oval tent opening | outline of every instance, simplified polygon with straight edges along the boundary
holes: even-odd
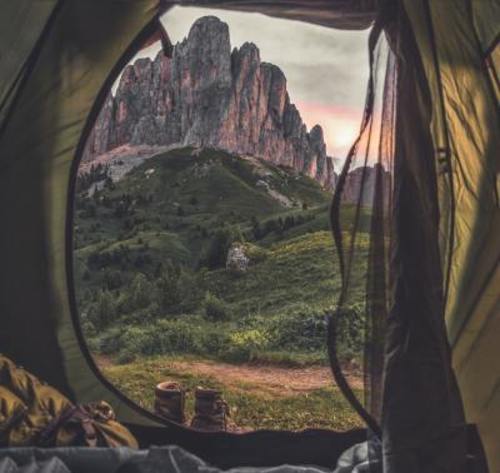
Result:
[[[81,326],[91,353],[102,374],[131,400],[165,418],[203,430],[241,432],[259,429],[300,430],[311,428],[346,430],[363,425],[330,376],[326,343],[328,317],[334,310],[342,283],[334,252],[329,222],[329,204],[346,154],[360,127],[368,71],[367,32],[347,32],[251,14],[192,8],[174,8],[161,18],[174,48],[166,53],[158,42],[140,51],[124,69],[108,94],[88,139],[79,165],[74,206],[74,280]],[[349,303],[344,306],[338,325],[338,356],[356,394],[363,396],[364,293],[369,212],[356,207],[363,168],[352,169],[342,207],[345,222],[356,220],[359,248]]]

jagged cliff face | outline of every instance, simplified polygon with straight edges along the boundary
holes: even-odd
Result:
[[[257,156],[278,164],[289,166],[318,180],[327,188],[333,188],[335,177],[332,159],[327,156],[322,127],[317,125],[308,132],[296,107],[290,102],[284,74],[278,67],[261,61],[258,48],[253,43],[246,43],[239,49],[231,51],[228,25],[215,17],[203,17],[194,23],[187,38],[175,46],[172,58],[166,58],[161,51],[154,60],[143,58],[125,68],[114,97],[109,94],[87,144],[83,160],[91,160],[96,156],[123,144],[140,145],[172,145],[220,148],[236,154]]]
[[[347,174],[342,195],[342,201],[346,203],[357,203],[359,199],[362,205],[367,206],[371,206],[374,198],[377,182],[383,187],[383,193],[384,205],[388,206],[392,180],[390,172],[385,170],[381,164],[376,164],[373,166],[359,167],[354,169]]]

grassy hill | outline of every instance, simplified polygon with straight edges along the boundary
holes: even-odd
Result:
[[[107,335],[124,339],[111,347],[130,356],[135,352],[148,354],[190,352],[226,358],[250,358],[258,353],[286,351],[300,355],[323,352],[324,316],[334,305],[340,286],[332,240],[328,228],[327,210],[330,196],[312,179],[256,159],[245,159],[214,150],[204,150],[196,153],[189,147],[154,157],[134,169],[119,182],[108,181],[98,190],[81,189],[76,202],[76,229],[75,252],[78,298],[84,326],[100,351],[112,352]],[[250,259],[249,269],[241,275],[225,269],[226,250],[235,241],[240,241]],[[157,332],[165,339],[174,326],[193,334],[202,326],[200,333],[213,334],[210,343],[200,340],[160,342]],[[132,346],[127,341],[129,330],[135,330],[135,341],[155,335],[148,348]],[[365,268],[363,262],[355,268],[359,275],[359,301]],[[343,210],[348,220],[354,209],[347,207]],[[302,333],[308,334],[302,342],[296,339]]]
[[[184,148],[153,157],[134,169],[118,182],[111,182],[101,171],[98,184],[83,176],[76,201],[75,242],[75,278],[82,325],[93,353],[124,366],[106,366],[105,372],[133,397],[149,400],[150,394],[140,380],[145,378],[152,382],[159,376],[157,366],[175,365],[181,360],[263,364],[297,369],[325,365],[326,315],[332,312],[341,285],[328,219],[329,195],[312,179],[256,159],[245,159],[219,151]],[[267,396],[254,390],[243,397],[240,384],[226,389],[225,394],[239,409],[240,422],[250,428],[258,424],[252,413],[258,408],[267,412],[267,427],[340,426],[328,410],[328,397],[339,392],[327,386],[313,390],[303,398],[288,397],[270,402]],[[363,324],[361,315],[367,241],[363,233],[360,238],[359,264],[354,266],[356,284],[351,288],[359,302],[339,316],[341,357],[349,361],[359,357],[362,344]],[[242,247],[250,261],[246,272],[236,273],[225,268],[227,251],[236,242]],[[172,368],[167,373],[170,378],[199,384],[209,379],[211,385],[220,385],[220,379],[199,376]],[[315,398],[314,409],[301,420],[291,420],[286,413],[288,408],[309,403]],[[343,207],[344,221],[352,221],[354,208]],[[368,227],[368,215],[362,213],[360,223],[362,231]],[[345,423],[355,423],[351,414],[345,413]],[[152,372],[145,373],[138,367],[151,366]]]

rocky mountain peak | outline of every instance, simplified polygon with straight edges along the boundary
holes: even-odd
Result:
[[[219,148],[240,155],[251,155],[293,168],[316,179],[327,188],[334,186],[333,160],[327,156],[322,127],[316,125],[308,132],[297,108],[292,102],[288,93],[286,76],[278,66],[261,61],[258,47],[249,41],[232,51],[228,25],[214,16],[205,16],[194,22],[186,38],[175,45],[172,56],[168,58],[161,52],[153,59],[140,58],[125,68],[114,96],[109,94],[87,144],[84,160],[91,160],[100,154],[124,144],[139,145],[171,145]]]

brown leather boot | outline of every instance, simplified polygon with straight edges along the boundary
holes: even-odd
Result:
[[[185,415],[184,411],[185,403],[185,392],[179,384],[166,381],[157,385],[155,389],[155,398],[154,409],[156,414],[171,421],[181,424],[185,422]]]
[[[223,431],[227,430],[226,417],[228,414],[228,406],[222,397],[221,391],[198,387],[195,391],[195,413],[190,426],[198,430],[211,431]]]

